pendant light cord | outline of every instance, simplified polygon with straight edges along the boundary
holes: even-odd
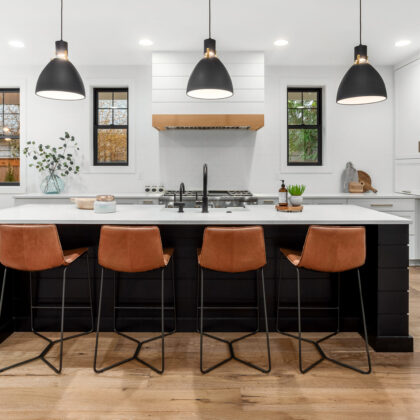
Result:
[[[209,0],[209,38],[211,38],[211,0]]]
[[[362,0],[359,0],[359,35],[360,45],[362,45]]]
[[[63,40],[63,0],[61,0],[61,40]]]

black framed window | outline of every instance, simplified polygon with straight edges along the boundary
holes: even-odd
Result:
[[[287,107],[288,131],[287,136],[288,140],[287,145],[287,162],[288,166],[309,166],[322,165],[322,88],[288,88],[287,97]]]
[[[0,185],[5,186],[15,185],[20,185],[20,92],[19,88],[5,89],[0,88]]]
[[[128,117],[128,88],[94,88],[94,165],[97,166],[127,166],[129,161],[128,126],[129,122]]]

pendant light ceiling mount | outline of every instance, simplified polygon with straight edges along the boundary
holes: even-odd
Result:
[[[56,50],[56,57],[52,59],[42,71],[38,79],[35,92],[37,95],[45,98],[61,100],[79,100],[85,98],[85,88],[81,77],[77,70],[68,58],[68,43],[63,40],[63,0],[61,0],[61,23],[60,40],[55,42]]]
[[[337,96],[336,100],[338,104],[345,104],[349,105],[366,104],[384,101],[387,99],[387,93],[384,81],[374,67],[369,64],[367,50],[367,46],[362,44],[362,1],[359,0],[359,44],[354,49],[354,63],[344,76],[337,91]]]
[[[188,83],[186,92],[188,96],[198,99],[223,99],[233,96],[233,85],[229,74],[226,68],[216,55],[216,42],[211,36],[211,0],[209,0],[209,38],[204,41],[204,57],[198,62],[190,76]]]

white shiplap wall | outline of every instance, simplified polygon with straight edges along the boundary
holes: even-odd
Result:
[[[197,63],[202,57],[199,52],[160,52],[152,54],[152,108],[154,114],[175,114],[240,113],[264,113],[264,54],[259,52],[222,53],[219,57],[228,70],[234,87],[234,95],[230,98],[214,101],[209,101],[194,99],[187,96],[186,91],[189,76]]]

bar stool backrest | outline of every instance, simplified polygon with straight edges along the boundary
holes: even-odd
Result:
[[[298,266],[312,270],[324,272],[341,272],[357,268],[364,265],[366,257],[366,249],[365,228],[360,226],[349,227],[331,226],[310,226],[307,233],[300,261]]]
[[[203,241],[199,262],[201,267],[217,271],[235,273],[256,270],[266,265],[266,257],[264,237],[264,232],[262,226],[250,226],[246,227],[207,227],[204,232]]]
[[[18,270],[25,271],[41,271],[65,265],[62,247],[60,241],[57,230],[56,225],[0,225],[0,263],[7,267]]]
[[[102,226],[101,230],[98,254],[98,261],[101,266],[105,268],[120,272],[144,272],[160,268],[165,266],[162,243],[159,228],[156,226]]]

